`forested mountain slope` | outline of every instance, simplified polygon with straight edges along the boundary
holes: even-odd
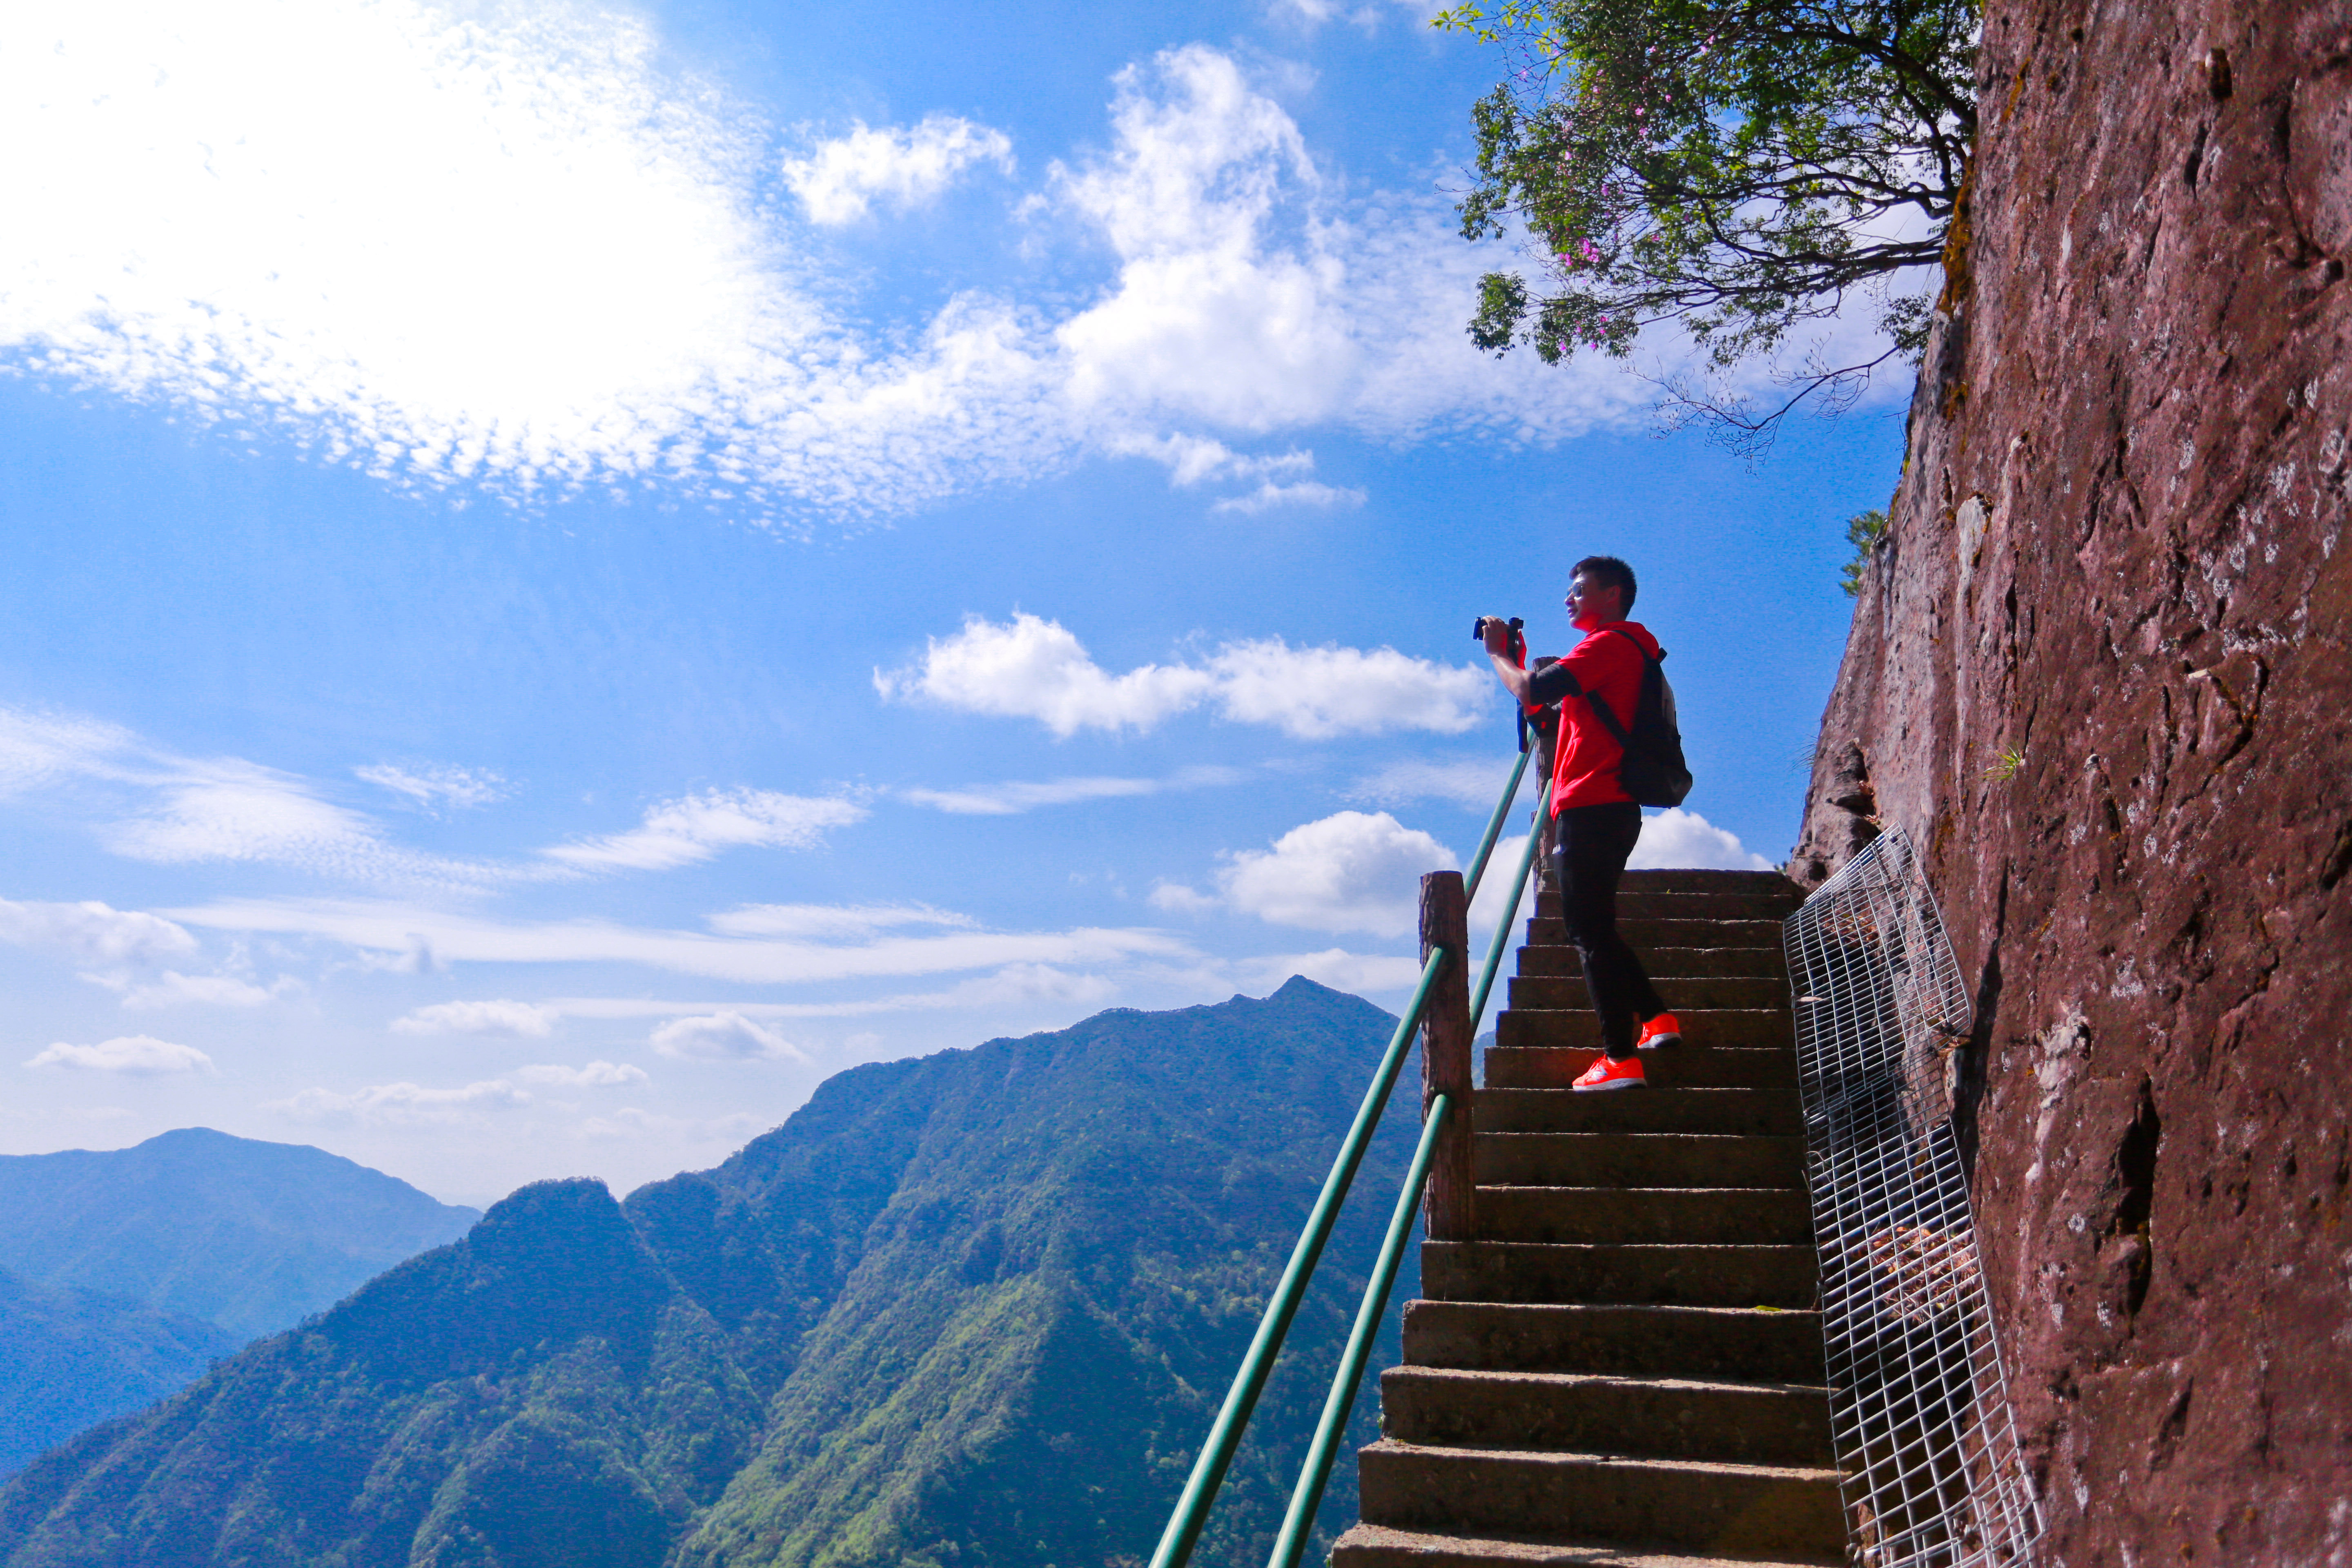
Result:
[[[316,1148],[242,1139],[201,1127],[167,1131],[127,1150],[0,1156],[0,1266],[39,1284],[84,1289],[211,1321],[239,1342],[290,1326],[402,1259],[456,1238],[480,1217],[478,1210],[440,1203],[403,1181]]]
[[[100,1421],[141,1407],[192,1381],[215,1358],[236,1349],[238,1341],[207,1322],[89,1292],[37,1285],[0,1268],[0,1476],[13,1471],[47,1447]]]
[[[0,1562],[10,1567],[336,1563],[353,1568],[655,1568],[658,1564],[1079,1564],[1146,1557],[1392,1022],[1371,1005],[1297,979],[1271,997],[1158,1015],[1112,1011],[1065,1031],[844,1072],[784,1124],[714,1170],[653,1184],[616,1205],[595,1182],[541,1183],[499,1204],[465,1240],[404,1264],[319,1320],[251,1348],[165,1405],[51,1453],[0,1491]],[[1261,1558],[1414,1131],[1406,1105],[1367,1163],[1362,1191],[1261,1410],[1260,1426],[1284,1440],[1245,1448],[1200,1562]],[[1353,1518],[1348,1475],[1326,1505],[1327,1529]]]

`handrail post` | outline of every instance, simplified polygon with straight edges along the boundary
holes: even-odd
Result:
[[[1439,1096],[1448,1097],[1453,1107],[1432,1163],[1425,1209],[1428,1237],[1438,1240],[1465,1240],[1474,1234],[1474,1181],[1471,1119],[1474,1038],[1469,1013],[1467,901],[1461,874],[1444,870],[1422,878],[1420,900],[1421,952],[1424,965],[1432,953],[1442,950],[1450,956],[1433,988],[1423,1019],[1423,1118],[1426,1122]]]

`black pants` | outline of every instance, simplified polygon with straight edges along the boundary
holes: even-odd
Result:
[[[1600,1018],[1603,1047],[1613,1059],[1633,1055],[1637,1024],[1667,1010],[1653,989],[1640,961],[1618,932],[1615,910],[1619,880],[1641,831],[1640,807],[1633,803],[1571,807],[1557,816],[1555,862],[1568,937],[1580,954],[1590,998]]]

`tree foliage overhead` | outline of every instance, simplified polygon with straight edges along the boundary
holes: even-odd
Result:
[[[1460,205],[1465,238],[1509,237],[1519,224],[1543,248],[1539,279],[1501,271],[1486,276],[1470,336],[1496,354],[1524,343],[1552,363],[1588,345],[1623,358],[1646,324],[1678,320],[1722,368],[1776,349],[1798,324],[1835,315],[1855,289],[1877,289],[1891,354],[1916,359],[1926,335],[1929,306],[1918,291],[1888,287],[1899,273],[1937,261],[1959,202],[1975,120],[1973,62],[1979,15],[1975,0],[1464,0],[1433,24],[1507,46],[1511,74],[1475,107],[1477,182]],[[1852,385],[1870,366],[1813,363],[1796,393]]]

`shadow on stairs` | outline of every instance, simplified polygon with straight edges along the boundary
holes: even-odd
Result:
[[[1335,1545],[1333,1568],[1471,1568],[1475,1565],[1837,1564],[1847,1539],[1832,1451],[1794,1049],[1779,924],[1802,895],[1776,872],[1630,871],[1620,892],[1620,925],[1682,1025],[1685,1045],[1645,1055],[1646,1089],[1578,1095],[1566,1088],[1598,1051],[1598,1028],[1552,893],[1541,893],[1474,1104],[1475,1237],[1423,1244],[1423,1299],[1404,1307],[1403,1363],[1382,1375],[1382,1439],[1360,1451],[1361,1521]]]

